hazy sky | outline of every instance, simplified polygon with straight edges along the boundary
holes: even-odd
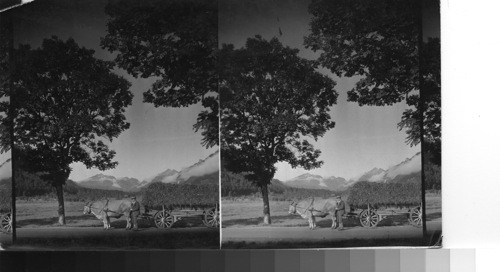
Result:
[[[338,78],[329,73],[325,68],[320,71],[329,75],[336,80],[337,84],[336,88],[339,93],[338,103],[332,108],[331,115],[336,124],[335,128],[331,130],[314,145],[322,151],[320,159],[324,161],[323,167],[309,171],[323,176],[339,176],[349,179],[375,167],[386,168],[398,163],[420,151],[420,145],[412,147],[405,144],[406,132],[399,131],[396,125],[400,121],[402,113],[407,107],[404,102],[390,107],[358,106],[357,103],[347,102],[347,91],[353,88],[356,80],[349,78]],[[219,43],[233,43],[238,48],[244,45],[246,38],[261,34],[266,40],[278,35],[280,27],[283,34],[279,39],[282,43],[291,47],[300,49],[300,56],[311,59],[317,57],[314,53],[303,46],[303,39],[309,32],[309,25],[310,15],[307,10],[309,1],[299,0],[251,0],[246,1],[234,0],[219,0]],[[274,178],[286,180],[307,172],[302,168],[293,169],[286,163],[277,163],[278,170]],[[435,29],[436,20],[426,20],[427,28]]]
[[[133,104],[126,111],[127,118],[131,125],[129,130],[122,133],[110,146],[117,152],[116,159],[119,163],[116,169],[103,172],[118,177],[128,176],[141,180],[155,175],[169,168],[178,170],[197,162],[214,152],[217,148],[207,149],[201,146],[201,133],[195,133],[192,127],[196,120],[197,115],[202,109],[201,105],[196,105],[186,108],[155,108],[150,104],[143,103],[143,94],[151,85],[154,79],[135,79],[122,70],[117,70],[118,74],[125,76],[132,84],[131,90],[134,94]],[[43,39],[55,35],[63,39],[71,37],[81,46],[94,49],[98,58],[107,59],[112,59],[111,55],[99,47],[100,38],[106,34],[104,6],[107,1],[62,1],[47,0],[35,2],[18,9],[15,16],[14,25],[15,43],[28,43],[37,48]],[[83,164],[73,164],[70,179],[78,181],[89,177],[100,172],[95,169],[88,170]]]

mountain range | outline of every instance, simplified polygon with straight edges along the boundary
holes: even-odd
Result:
[[[12,163],[10,158],[5,161],[1,163],[0,164],[0,180],[1,180],[13,177],[12,176]]]
[[[159,182],[165,183],[200,184],[218,184],[219,176],[219,152],[217,151],[204,159],[201,159],[196,163],[190,166],[184,168],[179,171],[172,169],[167,169],[151,177],[141,181],[135,178],[126,177],[118,178],[108,175],[98,174],[86,179],[75,182],[80,186],[93,189],[118,190],[130,192],[137,191],[147,186],[152,183]]]
[[[283,182],[286,185],[291,187],[309,189],[320,189],[337,190],[341,190],[347,187],[348,183],[345,178],[339,177],[323,177],[319,175],[315,175],[307,173]]]
[[[355,178],[347,180],[345,178],[332,176],[330,177],[324,177],[307,173],[283,182],[287,186],[298,188],[313,189],[343,190],[360,181],[377,182],[403,182],[420,181],[421,165],[421,157],[420,152],[396,165],[390,167],[386,170],[379,168],[374,168],[368,171],[367,171]]]

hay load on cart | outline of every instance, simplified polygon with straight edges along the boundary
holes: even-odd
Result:
[[[407,214],[409,223],[415,226],[422,226],[421,193],[421,186],[419,182],[393,183],[379,183],[362,181],[353,185],[349,190],[347,202],[351,210],[346,216],[358,217],[360,222],[363,227],[376,227],[380,221],[391,215],[400,215]]]
[[[217,184],[176,184],[154,183],[145,189],[142,204],[149,209],[157,210],[153,216],[155,226],[159,228],[170,228],[176,222],[180,220],[184,217],[200,217],[204,225],[208,227],[219,227],[219,189]]]

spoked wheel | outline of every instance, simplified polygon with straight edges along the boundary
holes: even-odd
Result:
[[[219,214],[218,210],[212,209],[211,210],[205,211],[203,218],[203,222],[205,225],[205,226],[214,228],[219,226]]]
[[[415,207],[410,210],[409,217],[408,219],[411,225],[418,227],[421,227],[422,225],[422,211],[420,206],[416,207]]]
[[[377,213],[373,210],[369,210],[371,211],[369,213],[368,210],[363,210],[360,215],[359,218],[360,222],[363,227],[376,227],[379,222],[379,217]]]
[[[154,222],[157,228],[169,228],[173,225],[174,221],[174,217],[167,211],[158,211],[154,216]]]
[[[12,217],[10,213],[1,216],[0,223],[1,231],[4,232],[8,233],[12,231]]]

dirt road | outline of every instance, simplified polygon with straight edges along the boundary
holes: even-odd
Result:
[[[234,242],[249,241],[257,243],[270,242],[270,241],[277,242],[283,241],[290,242],[302,242],[323,241],[327,240],[332,241],[338,241],[356,239],[387,239],[418,238],[422,237],[422,228],[417,228],[409,225],[407,226],[394,226],[378,227],[370,229],[359,227],[348,228],[343,231],[339,231],[328,228],[318,228],[312,231],[306,227],[243,227],[222,229],[223,242]],[[430,222],[427,227],[429,232],[440,231],[440,224],[435,224]]]
[[[21,228],[17,229],[17,240],[15,244],[11,249],[26,250],[59,250],[63,248],[66,250],[82,250],[147,249],[167,249],[190,248],[219,248],[219,229],[202,227],[161,229],[153,228],[145,228],[138,231],[126,230],[122,228],[117,228],[105,230],[100,227],[39,227],[35,228]]]
[[[128,237],[149,237],[153,239],[159,235],[171,234],[172,235],[181,235],[189,233],[201,233],[199,234],[218,232],[218,229],[213,229],[204,227],[190,228],[175,228],[169,229],[147,228],[136,231],[114,228],[107,230],[103,230],[103,228],[97,227],[50,227],[48,228],[21,228],[17,229],[17,235],[19,239],[28,238],[36,238],[43,237],[49,239],[56,239],[63,238],[67,239],[78,238],[113,238],[120,239]]]

